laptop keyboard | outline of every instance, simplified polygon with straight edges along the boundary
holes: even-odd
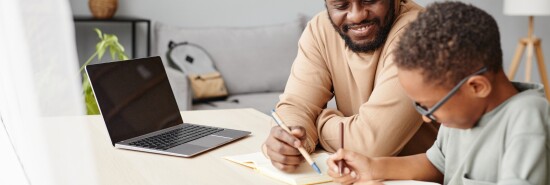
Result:
[[[185,124],[183,127],[176,129],[170,131],[159,135],[153,136],[136,141],[129,143],[129,145],[160,150],[166,150],[179,145],[201,138],[214,133],[221,131],[225,129],[209,127],[195,125]]]

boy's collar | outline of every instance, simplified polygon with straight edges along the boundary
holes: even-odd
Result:
[[[518,82],[511,81],[514,86],[519,92],[520,93],[527,90],[534,90],[539,91],[543,93],[544,93],[544,88],[542,84],[538,83],[519,82]]]

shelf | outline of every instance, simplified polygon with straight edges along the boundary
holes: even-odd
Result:
[[[139,23],[145,23],[147,27],[147,56],[150,56],[151,31],[151,27],[150,20],[141,18],[125,16],[116,16],[112,18],[108,19],[97,19],[91,16],[74,16],[73,19],[75,23],[127,23],[131,24],[132,27],[131,32],[132,42],[131,40],[132,50],[132,58],[136,58],[136,49],[135,45],[136,41],[136,25]]]

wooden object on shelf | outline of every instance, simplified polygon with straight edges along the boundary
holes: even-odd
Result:
[[[89,7],[92,14],[94,18],[101,19],[109,19],[113,17],[116,12],[118,4],[118,0],[89,0]]]

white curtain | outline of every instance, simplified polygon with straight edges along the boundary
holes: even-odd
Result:
[[[70,116],[83,116],[84,108],[78,71],[73,22],[68,0],[0,0],[0,175],[0,184],[96,184],[95,170],[93,166],[93,154],[89,143],[77,143],[67,146],[66,150],[52,149],[52,146],[69,143],[72,138],[61,138],[68,143],[52,143],[45,129],[49,126],[44,124],[43,120],[48,118]],[[59,162],[62,157],[67,154],[76,155],[82,155],[79,161],[67,161]],[[70,130],[60,130],[59,137],[63,137],[63,132],[74,132]],[[82,135],[84,141],[89,141],[89,136]]]

